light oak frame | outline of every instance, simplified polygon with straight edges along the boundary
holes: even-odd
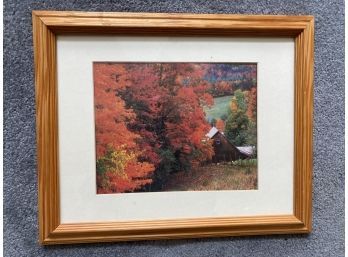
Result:
[[[311,231],[312,208],[312,141],[313,89],[313,70],[314,18],[310,16],[272,16],[185,14],[121,13],[67,12],[47,11],[33,11],[33,34],[35,58],[36,109],[38,167],[39,241],[43,244],[58,244],[158,239],[227,236],[274,234],[307,233]],[[60,219],[58,143],[58,132],[56,52],[56,35],[69,33],[132,35],[208,36],[291,37],[295,39],[295,104],[294,117],[295,121],[294,174],[294,214],[290,215],[214,218],[120,222],[61,224]]]

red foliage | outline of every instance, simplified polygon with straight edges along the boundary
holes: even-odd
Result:
[[[136,157],[142,153],[136,142],[141,136],[131,131],[127,128],[127,124],[135,120],[136,116],[132,110],[125,107],[125,102],[117,95],[117,91],[126,87],[127,81],[124,76],[125,70],[122,66],[112,65],[105,63],[94,63],[95,112],[96,136],[96,156],[98,160],[106,154],[107,149],[124,149],[130,154]],[[148,178],[154,170],[153,165],[145,162],[141,163],[133,159],[127,162],[121,175],[114,172],[108,171],[102,176],[97,177],[97,185],[102,185],[101,180],[108,178],[104,188],[98,188],[98,193],[118,192],[131,191],[137,189],[146,184],[151,183],[151,179]]]
[[[219,81],[216,86],[215,91],[216,89],[217,94],[222,95],[231,95],[233,92],[233,86],[229,83],[225,81]]]
[[[185,156],[190,160],[192,164],[211,158],[212,154],[212,147],[201,141],[209,129],[209,125],[205,119],[205,115],[201,106],[204,104],[209,106],[213,104],[213,97],[207,91],[210,85],[201,79],[205,72],[205,65],[192,64],[186,63],[175,64],[167,63],[161,63],[159,64],[129,64],[125,65],[130,74],[128,78],[130,82],[126,89],[123,91],[123,95],[129,105],[132,106],[137,115],[135,122],[132,125],[133,130],[138,132],[143,137],[137,141],[144,151],[143,159],[149,161],[157,167],[161,160],[158,154],[158,150],[165,144],[170,148],[172,152],[180,153],[181,157]],[[192,157],[193,150],[200,152],[200,154]]]

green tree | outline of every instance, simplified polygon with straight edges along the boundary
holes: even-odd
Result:
[[[226,121],[225,130],[225,134],[229,141],[233,143],[234,145],[239,146],[244,145],[248,143],[249,133],[249,128],[250,122],[248,117],[246,113],[247,107],[246,96],[245,98],[246,93],[240,90],[236,90],[230,104],[230,112]]]
[[[249,120],[247,116],[242,111],[238,110],[239,111],[232,111],[232,112],[229,116],[226,122],[225,130],[225,134],[229,141],[233,143],[233,144],[237,146],[241,146],[247,144],[248,138],[248,132]]]
[[[254,157],[254,159],[257,155],[257,127],[256,122],[251,121],[249,124],[247,140],[247,145],[254,146],[255,148],[253,153]]]
[[[221,115],[220,119],[224,121],[226,121],[228,117],[228,113],[231,113],[229,112],[227,113],[226,113],[222,115]]]
[[[215,126],[217,121],[215,118],[212,118],[210,122],[211,126]]]

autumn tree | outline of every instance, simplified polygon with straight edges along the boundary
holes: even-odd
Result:
[[[216,96],[220,96],[231,95],[233,92],[234,87],[233,86],[230,82],[223,80],[221,81],[217,81],[214,88],[214,95]]]
[[[165,125],[166,139],[168,140],[170,149],[172,150],[179,164],[179,169],[186,170],[192,166],[196,166],[201,162],[211,158],[213,154],[213,150],[210,144],[203,140],[207,131],[209,131],[210,127],[209,123],[205,120],[205,115],[202,107],[200,104],[200,100],[199,96],[192,87],[186,87],[178,90],[177,95],[175,95],[166,107],[168,115],[166,117]]]
[[[211,126],[206,119],[203,107],[212,106],[213,102],[213,95],[231,95],[236,88],[242,87],[249,90],[254,80],[256,69],[256,65],[249,65],[177,63],[94,63],[95,103],[96,135],[97,169],[97,184],[99,193],[122,192],[130,192],[138,190],[149,190],[154,186],[163,184],[171,172],[188,170],[211,158],[213,154],[213,148],[211,142],[204,139]],[[250,124],[256,124],[256,91],[247,91],[235,90],[230,109],[227,114],[220,118],[214,123],[221,131],[225,130],[232,142],[241,145],[251,140],[244,134],[251,128]]]
[[[246,92],[247,109],[246,113],[249,119],[255,122],[256,121],[257,113],[257,91],[256,87],[252,87],[250,91],[246,91],[247,93]]]
[[[125,103],[117,94],[117,90],[126,87],[127,81],[123,75],[125,71],[123,67],[105,63],[94,63],[93,70],[94,74],[95,102],[95,119],[97,174],[97,189],[98,193],[124,192],[137,190],[143,186],[152,182],[150,177],[154,170],[154,166],[151,163],[139,161],[139,157],[142,151],[136,143],[142,136],[129,130],[127,125],[136,119],[135,113],[130,109],[126,108]]]
[[[222,132],[226,131],[225,130],[225,122],[221,119],[217,119],[216,124],[217,125],[215,125],[218,130]]]
[[[127,79],[129,83],[125,88],[120,90],[120,94],[127,104],[127,108],[132,108],[136,114],[136,119],[127,126],[133,131],[139,133],[142,137],[137,141],[144,151],[142,159],[151,163],[157,168],[154,177],[158,182],[157,184],[161,185],[170,172],[177,170],[184,170],[212,157],[212,146],[202,140],[210,127],[205,118],[202,105],[210,105],[214,102],[211,95],[207,93],[209,85],[202,78],[204,74],[204,66],[200,65],[184,63],[183,64],[161,63],[149,63],[147,64],[123,64],[129,75]]]
[[[247,109],[246,113],[249,119],[248,134],[247,141],[249,145],[255,146],[255,151],[257,148],[257,91],[256,87],[254,87],[247,93],[246,97],[247,99]]]

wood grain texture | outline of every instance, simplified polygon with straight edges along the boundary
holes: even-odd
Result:
[[[199,15],[191,14],[182,14],[126,13],[67,12],[33,11],[34,15],[40,17],[41,21],[56,33],[95,33],[102,34],[109,33],[145,35],[151,34],[168,35],[190,35],[194,36],[201,35],[213,35],[256,36],[296,36],[304,30],[311,19],[311,16],[283,16],[241,15],[219,15],[203,14]]]
[[[57,96],[56,67],[56,43],[55,36],[39,18],[33,15],[33,27],[34,51],[35,64],[36,104],[37,143],[38,175],[38,186],[39,190],[38,194],[39,212],[40,242],[44,242],[50,235],[50,234],[60,223],[59,207],[58,156],[58,135]]]
[[[40,242],[44,244],[59,244],[161,239],[176,238],[230,236],[274,234],[307,233],[311,230],[312,208],[312,142],[313,96],[314,20],[312,16],[268,16],[189,14],[112,13],[73,12],[33,11],[33,31],[35,58],[36,108],[38,163],[39,211]],[[162,220],[146,221],[60,224],[59,196],[58,133],[56,54],[56,34],[74,33],[131,35],[202,36],[250,36],[291,37],[295,39],[295,101],[294,120],[295,124],[294,161],[294,215],[289,215],[217,218],[213,217],[194,219]]]
[[[312,158],[313,110],[313,77],[314,55],[314,19],[308,22],[307,27],[296,37],[295,42],[295,111],[294,109],[295,126],[294,173],[294,213],[297,218],[303,221],[309,231],[311,230],[312,208]]]

